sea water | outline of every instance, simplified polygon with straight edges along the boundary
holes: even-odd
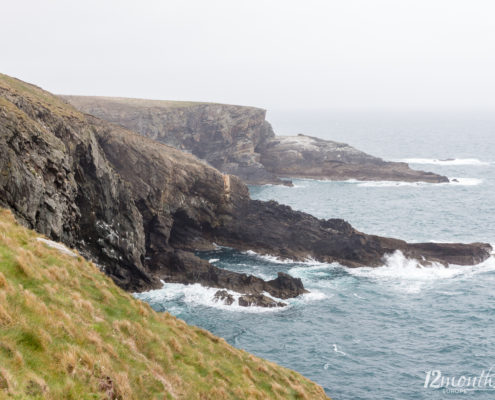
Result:
[[[279,270],[300,278],[310,293],[289,301],[286,309],[247,308],[221,305],[211,300],[216,290],[194,285],[165,284],[163,289],[137,295],[160,311],[168,311],[189,323],[203,327],[224,338],[233,345],[297,371],[323,386],[328,395],[335,399],[439,399],[466,396],[484,399],[495,399],[495,343],[495,256],[476,266],[462,267],[458,266],[422,268],[398,252],[385,257],[382,267],[350,269],[339,265],[311,261],[300,263],[225,248],[199,255],[219,267],[272,279]],[[495,115],[484,114],[348,113],[316,111],[312,112],[273,112],[269,117],[279,135],[303,133],[348,143],[362,150],[389,160],[410,162],[413,168],[428,170],[457,179],[455,183],[441,184],[349,181],[337,182],[294,179],[294,186],[250,186],[252,198],[264,200],[272,199],[322,218],[343,218],[363,232],[395,237],[414,242],[495,242]]]

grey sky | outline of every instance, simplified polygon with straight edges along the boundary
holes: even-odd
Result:
[[[376,0],[304,1],[276,0],[130,1],[2,0],[0,71],[37,84],[56,93],[210,101],[251,105],[272,108],[495,108],[495,0]]]

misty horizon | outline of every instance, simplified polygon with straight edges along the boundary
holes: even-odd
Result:
[[[191,1],[100,2],[92,1],[80,3],[57,0],[50,3],[22,0],[4,5],[5,20],[0,27],[0,32],[6,40],[3,47],[2,72],[40,86],[53,93],[212,102],[255,106],[267,109],[299,109],[494,110],[495,26],[492,21],[495,5],[488,1],[397,1],[385,0],[370,2],[359,0],[343,2],[308,1],[236,2],[221,0],[207,2]]]

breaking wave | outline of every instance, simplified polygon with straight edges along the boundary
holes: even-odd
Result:
[[[407,158],[401,159],[396,161],[403,162],[414,164],[427,164],[443,166],[459,166],[463,165],[464,166],[468,165],[473,166],[487,166],[491,164],[490,162],[486,162],[475,158],[462,158],[458,159],[454,158],[444,159],[439,159],[417,158]]]
[[[307,259],[303,261],[299,261],[291,259],[284,259],[276,256],[266,255],[260,254],[252,250],[248,250],[241,253],[272,263],[281,264],[292,264],[315,265],[322,265],[325,263],[321,263],[311,258],[307,258]]]
[[[359,182],[357,186],[364,187],[411,187],[434,186],[475,186],[480,185],[483,181],[482,179],[474,178],[460,178],[449,178],[450,182],[440,183],[414,182],[390,181],[379,181]]]
[[[480,264],[469,266],[450,265],[446,267],[440,264],[434,263],[429,266],[423,266],[418,260],[406,258],[402,252],[397,251],[386,256],[382,267],[371,267],[351,268],[347,269],[350,274],[356,277],[371,279],[391,287],[410,293],[418,293],[426,286],[436,281],[463,278],[468,278],[483,273],[495,270],[495,254]]]
[[[133,293],[134,297],[147,302],[152,306],[162,306],[171,302],[183,302],[187,305],[194,306],[203,306],[215,308],[228,311],[255,313],[274,312],[278,312],[290,307],[290,302],[276,298],[264,292],[265,295],[277,301],[281,301],[289,303],[288,307],[273,308],[259,307],[257,306],[245,307],[238,305],[238,299],[243,294],[230,290],[225,290],[234,297],[235,301],[232,305],[227,305],[215,300],[214,296],[217,291],[226,289],[206,287],[199,284],[190,284],[190,285],[175,283],[167,283],[163,282],[162,288],[141,293]]]

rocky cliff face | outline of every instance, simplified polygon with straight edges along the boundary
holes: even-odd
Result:
[[[323,261],[337,261],[347,266],[380,265],[385,254],[401,249],[408,256],[431,261],[471,264],[480,262],[489,256],[490,246],[483,244],[408,244],[402,241],[363,234],[355,230],[343,220],[321,220],[276,203],[250,200],[246,185],[235,176],[225,175],[193,156],[94,117],[82,114],[43,90],[0,74],[0,205],[11,209],[24,224],[80,250],[95,260],[120,285],[129,290],[143,290],[160,285],[158,280],[186,283],[198,282],[211,287],[226,288],[251,295],[248,303],[264,292],[280,298],[293,297],[305,292],[300,281],[282,273],[272,282],[218,268],[194,256],[194,249],[212,249],[213,243],[296,259],[311,257]]]
[[[267,282],[259,278],[219,269],[181,249],[183,240],[190,241],[187,223],[214,225],[219,223],[239,197],[248,197],[247,189],[241,184],[232,183],[235,194],[225,187],[225,176],[195,157],[90,116],[84,116],[54,96],[36,87],[0,74],[0,205],[12,209],[19,220],[27,226],[75,248],[94,260],[121,286],[128,290],[142,290],[160,286],[160,279],[184,283],[199,282],[210,286],[232,289],[243,293],[256,294],[266,291],[277,297],[285,298],[304,293],[302,285],[282,286],[279,279]],[[199,236],[195,240],[196,247],[212,246]]]
[[[82,111],[120,125],[153,139],[191,153],[204,160],[214,167],[225,173],[239,176],[247,183],[284,183],[266,169],[260,162],[260,155],[255,149],[275,136],[271,126],[265,119],[266,111],[258,108],[219,104],[143,100],[119,98],[61,96]]]
[[[414,170],[404,163],[386,162],[379,158],[368,155],[346,144],[329,141],[302,135],[296,136],[275,136],[270,124],[265,120],[265,110],[256,108],[219,104],[163,101],[103,97],[61,96],[82,111],[123,126],[151,138],[191,153],[204,160],[222,172],[238,176],[247,184],[290,184],[285,178],[297,177],[340,180],[344,179],[443,182],[448,182],[448,178],[431,173]]]
[[[121,286],[130,289],[153,286],[158,282],[145,271],[142,256],[145,250],[145,237],[142,217],[132,198],[132,193],[107,160],[98,143],[96,126],[90,126],[80,114],[59,102],[55,98],[35,87],[5,76],[0,76],[0,205],[11,208],[19,220],[29,227],[54,239],[92,255]]]

